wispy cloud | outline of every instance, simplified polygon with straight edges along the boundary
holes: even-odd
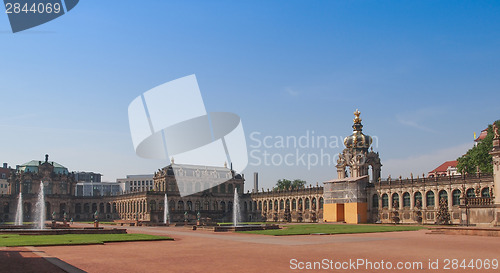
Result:
[[[464,154],[472,147],[473,143],[466,143],[460,145],[435,151],[431,153],[422,155],[403,158],[396,158],[385,160],[383,170],[383,176],[386,177],[390,174],[393,178],[401,176],[405,178],[410,176],[411,172],[415,176],[424,174],[427,175],[427,173],[446,161],[455,160]]]
[[[415,111],[396,114],[396,118],[398,122],[406,126],[412,127],[420,130],[433,133],[437,133],[438,131],[426,125],[426,124],[435,119],[442,113],[442,110],[431,108],[420,109]]]
[[[297,97],[299,94],[299,92],[295,90],[294,90],[291,88],[288,87],[284,90],[286,90],[287,94],[293,97]]]

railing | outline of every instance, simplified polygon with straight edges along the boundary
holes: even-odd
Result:
[[[471,197],[469,198],[465,198],[465,205],[468,206],[490,206],[494,204],[494,198],[486,197]]]
[[[401,178],[403,177],[389,179],[372,183],[375,185],[394,185],[401,184],[422,183],[443,182],[456,181],[454,182],[466,180],[485,179],[493,179],[493,175],[486,173],[478,173],[476,174],[467,174],[457,175],[445,176],[433,177]]]

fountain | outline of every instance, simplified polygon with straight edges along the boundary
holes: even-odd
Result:
[[[16,213],[15,218],[15,225],[23,225],[23,209],[22,194],[20,190],[18,197],[18,201]]]
[[[169,211],[168,204],[167,193],[165,193],[164,202],[164,224],[169,224]]]
[[[15,219],[15,225],[0,224],[0,234],[36,235],[51,235],[74,234],[127,234],[127,229],[107,228],[92,228],[88,227],[80,228],[71,228],[65,225],[57,225],[54,220],[50,229],[45,228],[46,210],[44,191],[44,185],[41,180],[38,194],[38,198],[35,207],[34,228],[27,228],[27,224],[23,226],[23,209],[22,192],[19,193],[17,209]],[[68,216],[64,213],[64,220]],[[52,218],[55,219],[55,211]]]
[[[279,229],[279,226],[275,224],[251,224],[241,223],[241,214],[239,198],[237,187],[234,191],[233,210],[233,225],[226,225],[220,224],[212,229],[216,232],[235,231],[265,230],[272,229]]]
[[[241,221],[241,217],[239,199],[237,188],[235,188],[234,191],[233,210],[233,226],[236,227]]]
[[[40,187],[36,204],[35,215],[35,226],[34,224],[35,229],[44,229],[45,224],[46,212],[45,204],[44,189],[43,181],[40,181]]]

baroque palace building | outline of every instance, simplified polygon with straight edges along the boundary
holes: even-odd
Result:
[[[153,188],[148,191],[127,193],[116,196],[75,196],[76,176],[62,165],[49,161],[47,154],[44,161],[31,161],[11,170],[8,179],[8,193],[0,196],[0,216],[2,221],[14,221],[18,193],[22,191],[25,221],[31,220],[40,186],[44,187],[47,215],[53,215],[57,221],[64,218],[78,220],[92,220],[96,215],[101,220],[139,221],[148,224],[163,223],[166,197],[171,222],[192,222],[196,220],[203,222],[231,222],[235,189],[239,197],[243,221],[325,222],[430,224],[439,223],[439,214],[447,213],[451,224],[499,226],[500,216],[500,140],[498,128],[494,127],[493,156],[493,175],[480,173],[427,177],[393,178],[381,179],[381,157],[371,148],[372,138],[362,132],[360,112],[356,110],[353,127],[353,133],[344,140],[345,147],[337,161],[337,179],[325,181],[323,186],[311,186],[300,189],[266,190],[243,193],[245,178],[230,167],[213,167],[175,164],[173,158],[170,165],[156,171],[153,177]]]

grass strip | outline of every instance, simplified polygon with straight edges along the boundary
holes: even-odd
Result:
[[[119,242],[142,241],[174,240],[172,238],[164,236],[160,236],[144,234],[76,234],[54,235],[29,235],[7,234],[0,234],[0,247],[25,246],[46,246],[69,245],[103,244],[109,242]]]
[[[293,225],[284,225],[284,229],[274,230],[246,231],[240,231],[241,233],[258,234],[278,236],[291,235],[306,235],[318,233],[323,234],[343,234],[366,233],[388,232],[403,231],[414,231],[426,228],[425,227],[419,226],[405,226],[383,225],[363,225],[335,224],[295,224]]]

